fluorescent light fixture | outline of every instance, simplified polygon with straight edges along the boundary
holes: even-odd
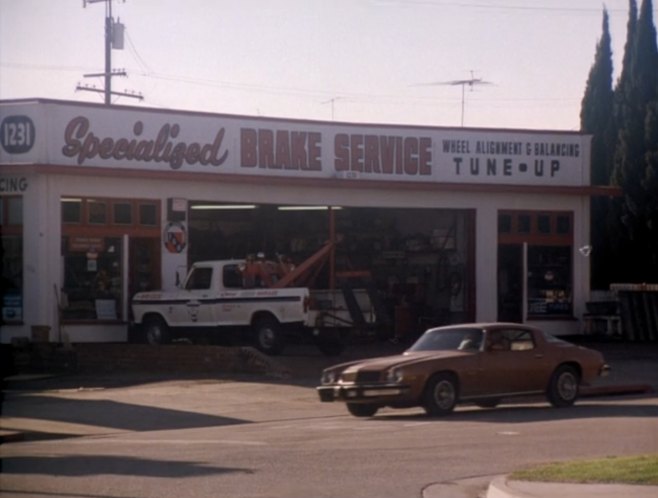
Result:
[[[244,210],[255,209],[257,206],[253,204],[229,205],[213,204],[202,204],[198,205],[192,205],[191,208],[193,210]]]
[[[82,199],[80,198],[61,198],[61,202],[72,203],[78,203],[82,202]]]
[[[329,209],[329,206],[279,206],[277,209],[281,211],[325,211]],[[340,207],[331,206],[331,210],[338,210],[343,209]]]

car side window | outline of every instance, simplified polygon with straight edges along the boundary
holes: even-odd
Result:
[[[525,351],[534,349],[535,347],[534,341],[530,332],[526,330],[514,329],[501,329],[501,330],[488,331],[487,345],[487,349],[491,351]]]
[[[186,290],[206,290],[210,289],[212,280],[212,268],[195,268],[188,278],[185,286]]]
[[[510,351],[525,351],[534,349],[535,346],[532,335],[529,331],[525,330],[509,330],[504,332],[508,336],[510,343]]]
[[[488,332],[487,337],[487,350],[492,351],[510,351],[510,346],[509,341],[506,335],[503,330],[493,330]]]
[[[231,264],[224,267],[223,276],[223,283],[224,287],[228,289],[236,288],[243,288],[243,280],[242,273],[238,265]]]

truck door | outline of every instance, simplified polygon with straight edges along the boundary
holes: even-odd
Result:
[[[181,315],[181,323],[193,326],[196,325],[208,325],[214,321],[213,306],[213,268],[207,267],[195,267],[186,280],[185,287],[187,298],[184,304],[184,309],[180,309]]]

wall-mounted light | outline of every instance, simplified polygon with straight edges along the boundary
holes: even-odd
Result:
[[[587,257],[591,254],[592,250],[592,246],[590,245],[586,245],[579,248],[579,252],[585,257]]]
[[[279,206],[277,209],[281,211],[325,211],[329,209],[329,206]],[[337,207],[331,206],[331,210],[339,210],[343,208]]]
[[[197,205],[192,205],[189,209],[196,210],[247,210],[254,209],[258,206],[252,204],[236,205],[207,204],[201,204]]]

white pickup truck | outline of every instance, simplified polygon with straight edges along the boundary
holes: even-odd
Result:
[[[174,291],[150,291],[137,293],[132,300],[133,321],[130,331],[130,339],[139,339],[154,344],[167,343],[183,332],[193,340],[201,336],[224,341],[237,332],[248,337],[258,349],[268,354],[280,354],[288,339],[312,339],[324,354],[335,355],[342,351],[341,331],[352,325],[345,303],[337,302],[338,292],[319,291],[319,299],[313,298],[309,289],[304,287],[278,288],[244,288],[241,267],[245,264],[243,260],[200,261],[193,264],[182,286]],[[374,324],[375,316],[367,295],[363,290],[353,294],[365,322]]]

